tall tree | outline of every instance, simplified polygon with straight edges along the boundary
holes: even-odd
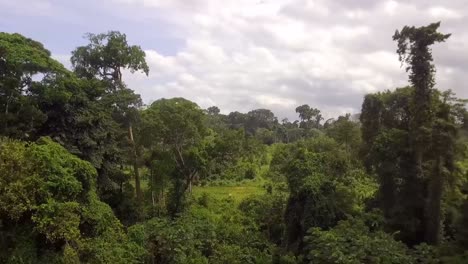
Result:
[[[0,134],[14,138],[34,140],[42,136],[49,136],[72,153],[92,163],[99,172],[99,189],[117,189],[124,178],[115,173],[116,160],[117,139],[116,135],[119,130],[119,125],[113,120],[109,106],[103,103],[106,96],[106,85],[101,81],[94,78],[89,79],[79,78],[51,57],[50,52],[40,43],[17,34],[0,33],[0,107],[5,110],[0,112]],[[121,179],[115,181],[105,179]]]
[[[409,124],[411,116],[409,110],[413,88],[409,87],[399,88],[392,92],[388,91],[375,94],[366,95],[364,100],[360,117],[363,143],[362,152],[365,164],[368,170],[377,174],[379,183],[379,191],[377,197],[377,201],[392,229],[401,231],[398,238],[410,244],[417,243],[423,229],[420,223],[423,207],[424,198],[419,188],[422,188],[422,183],[409,187],[407,180],[412,178],[407,175],[411,173],[412,160],[411,150],[409,146]],[[412,191],[402,192],[407,189]]]
[[[420,28],[406,27],[396,32],[393,38],[398,42],[398,52],[401,62],[409,65],[406,69],[410,72],[409,79],[411,86],[381,93],[366,96],[363,105],[361,117],[363,142],[363,152],[368,169],[373,170],[378,176],[380,187],[377,199],[391,228],[400,231],[399,238],[412,245],[424,242],[437,245],[441,240],[442,206],[443,192],[447,182],[454,170],[454,144],[456,128],[453,99],[434,88],[435,83],[434,78],[435,69],[430,48],[433,43],[445,41],[450,35],[445,35],[438,32],[439,22]]]
[[[393,38],[398,44],[397,52],[402,63],[407,63],[409,66],[405,69],[409,72],[409,80],[414,89],[413,102],[411,110],[412,114],[410,138],[413,149],[414,159],[415,164],[413,177],[417,179],[429,178],[428,200],[425,210],[425,240],[429,243],[434,244],[438,244],[440,240],[441,203],[443,183],[443,176],[441,171],[430,176],[426,175],[423,167],[426,158],[425,154],[427,147],[431,145],[431,141],[432,127],[434,126],[435,114],[433,103],[433,99],[435,80],[435,68],[431,51],[430,46],[439,42],[443,42],[450,37],[450,34],[443,34],[438,31],[440,22],[417,28],[405,26],[401,31],[396,31]],[[441,156],[436,158],[438,163],[440,163]]]
[[[312,128],[318,128],[320,127],[320,123],[323,119],[319,109],[313,108],[306,104],[299,106],[295,109],[297,114],[298,113],[301,120],[301,128],[309,129]]]
[[[127,88],[122,79],[122,70],[127,68],[131,72],[141,71],[148,76],[149,68],[145,60],[145,53],[139,46],[127,44],[126,35],[116,31],[112,31],[102,34],[87,34],[86,36],[90,42],[88,45],[79,47],[72,52],[71,62],[77,75],[88,79],[97,78],[101,79],[106,85],[108,93],[106,97],[102,100],[108,103],[114,110],[115,115],[127,129],[129,146],[130,146],[134,171],[137,201],[141,201],[142,197],[139,170],[137,148],[134,138],[133,124],[137,119],[137,112],[135,108],[139,107],[141,103],[140,97]]]

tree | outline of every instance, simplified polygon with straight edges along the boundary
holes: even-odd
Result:
[[[89,79],[98,78],[104,82],[108,92],[103,102],[113,109],[117,119],[127,128],[128,134],[128,141],[130,146],[135,179],[135,183],[137,200],[141,203],[142,195],[139,171],[137,147],[134,138],[133,124],[138,121],[138,113],[135,108],[137,108],[141,105],[141,101],[140,97],[127,88],[122,80],[122,70],[127,68],[131,72],[141,71],[148,76],[149,68],[145,60],[145,52],[138,46],[130,46],[127,42],[126,35],[116,31],[109,31],[111,32],[96,35],[89,33],[86,36],[90,43],[86,46],[81,46],[75,49],[72,53],[71,61],[75,72],[78,76]]]
[[[203,173],[203,180],[211,181],[217,179],[225,179],[230,177],[233,170],[239,175],[245,174],[235,169],[238,162],[243,158],[248,155],[245,145],[246,140],[244,131],[241,129],[222,129],[224,130],[219,130],[215,133],[208,136],[206,142],[207,163],[206,168]]]
[[[364,202],[374,195],[375,186],[359,165],[352,159],[351,154],[330,138],[325,136],[321,136],[296,143],[292,148],[286,149],[289,153],[282,151],[273,159],[272,168],[286,177],[289,191],[289,196],[285,214],[286,231],[285,246],[296,253],[301,253],[304,249],[304,237],[309,229],[313,227],[318,227],[326,229],[333,227],[341,220],[346,219],[347,215],[353,215],[362,211]]]
[[[41,43],[25,37],[19,34],[12,34],[0,32],[0,110],[0,134],[13,137],[26,139],[34,136],[39,126],[47,119],[44,113],[40,110],[38,105],[33,96],[35,88],[45,82],[49,82],[61,75],[65,75],[68,73],[61,64],[52,58],[50,53]]]
[[[350,120],[350,114],[346,114],[345,116],[339,116],[337,120],[332,122],[329,122],[327,127],[325,130],[327,135],[334,139],[338,142],[345,145],[349,150],[358,153],[361,143],[360,126],[358,122],[354,122]]]
[[[248,136],[253,136],[256,134],[257,130],[261,128],[269,130],[273,130],[278,125],[278,121],[274,114],[271,110],[267,109],[255,109],[245,114],[236,111],[228,114],[227,118],[227,122],[230,128],[238,129],[239,128],[243,128]]]
[[[125,88],[122,79],[122,69],[127,69],[132,72],[141,71],[148,75],[149,68],[145,60],[145,54],[139,46],[130,46],[127,42],[126,35],[116,31],[110,31],[107,33],[97,34],[87,33],[86,38],[91,42],[86,46],[81,46],[75,49],[72,53],[71,61],[75,71],[78,75],[89,79],[96,77],[110,83],[107,88],[111,90],[116,90]]]
[[[431,128],[431,140],[428,146],[425,146],[424,165],[425,178],[414,178],[414,149],[411,143],[411,126],[412,114],[410,110],[413,102],[413,87],[398,88],[393,92],[386,92],[366,96],[363,106],[361,117],[363,140],[363,155],[369,170],[377,174],[380,185],[377,200],[392,229],[401,231],[398,238],[411,245],[420,243],[423,239],[427,228],[424,224],[427,217],[425,213],[429,194],[428,189],[433,177],[442,170],[443,175],[442,190],[451,186],[450,182],[453,181],[455,169],[454,161],[456,132],[457,129],[455,111],[457,103],[452,101],[446,94],[435,91],[432,100],[432,110],[435,114],[434,123]]]
[[[254,196],[244,199],[239,205],[239,209],[254,220],[255,222],[268,239],[278,245],[281,245],[283,239],[284,229],[286,224],[284,221],[284,212],[286,205],[286,196],[282,193],[274,189],[274,192],[265,194],[260,196]]]
[[[257,131],[257,129],[262,128],[270,130],[272,130],[278,123],[277,119],[272,111],[268,109],[254,109],[256,110],[249,111],[247,114],[247,119],[245,125],[245,129],[247,134],[254,135]]]
[[[220,109],[216,106],[212,106],[208,108],[207,111],[209,115],[218,115],[220,113]]]
[[[1,33],[2,69],[0,91],[6,94],[0,98],[0,107],[5,105],[7,114],[0,112],[0,118],[4,120],[0,128],[0,134],[20,139],[35,140],[42,136],[48,136],[66,148],[70,152],[91,163],[99,171],[98,184],[98,190],[102,198],[109,202],[115,203],[124,192],[123,183],[127,181],[125,174],[116,168],[122,164],[122,149],[118,145],[121,133],[119,125],[113,117],[113,112],[115,100],[110,101],[106,83],[101,80],[94,79],[78,78],[74,73],[67,70],[58,62],[51,58],[50,53],[39,43],[17,34],[11,34]],[[118,214],[127,216],[131,215],[128,211],[124,214]],[[110,198],[104,193],[113,193]]]
[[[148,148],[158,148],[163,150],[170,158],[174,163],[175,170],[171,173],[173,186],[171,195],[173,199],[170,205],[172,207],[170,211],[175,215],[181,211],[183,204],[183,199],[186,191],[190,192],[194,180],[198,177],[206,162],[205,158],[206,154],[203,144],[203,139],[207,134],[207,130],[204,124],[204,112],[194,103],[182,98],[174,98],[172,99],[161,99],[156,101],[147,109],[143,111],[143,120],[141,136]]]
[[[284,118],[280,126],[278,126],[276,133],[277,133],[279,137],[282,142],[287,143],[294,142],[304,137],[304,129],[299,127],[298,123],[300,122],[296,120],[294,122],[290,122],[287,118]]]
[[[320,114],[320,110],[315,108],[311,108],[309,105],[305,104],[304,105],[298,106],[296,109],[296,113],[299,113],[299,116],[301,120],[301,127],[304,128],[309,129],[314,128],[318,128],[320,127],[320,123],[323,119],[322,115]]]
[[[428,158],[426,155],[427,146],[431,146],[431,132],[440,133],[432,130],[435,120],[435,114],[433,102],[433,98],[435,81],[434,79],[435,67],[432,62],[433,58],[429,46],[439,42],[443,42],[450,37],[450,34],[443,34],[437,31],[440,25],[440,22],[417,28],[405,26],[401,31],[396,31],[393,38],[398,44],[398,48],[397,52],[400,57],[400,61],[409,65],[406,70],[409,71],[409,81],[414,88],[413,103],[411,108],[412,116],[410,125],[411,129],[410,139],[414,152],[414,160],[415,164],[413,177],[418,178],[423,178],[428,177],[429,181],[427,205],[425,209],[425,241],[431,244],[437,244],[440,242],[441,202],[444,178],[442,170],[443,162],[442,152],[438,151],[439,155],[435,158],[437,164],[435,170],[439,171],[430,176],[426,175],[423,167],[425,162]]]
[[[435,84],[434,77],[435,68],[432,62],[432,56],[429,46],[437,42],[443,42],[450,36],[437,32],[440,23],[435,23],[421,28],[406,27],[395,33],[394,38],[398,43],[398,52],[402,63],[408,63],[409,78],[412,87],[400,88],[393,92],[386,92],[366,96],[363,105],[361,117],[363,141],[364,141],[363,151],[368,169],[377,173],[380,184],[378,200],[392,230],[402,230],[398,237],[411,246],[425,241],[430,244],[438,244],[443,233],[441,227],[443,221],[442,204],[444,190],[454,171],[454,145],[456,134],[456,102],[446,93],[442,93],[433,88]]]
[[[237,111],[236,111],[228,114],[227,118],[227,122],[228,122],[230,128],[238,129],[239,128],[243,128],[245,131],[245,125],[247,121],[247,117],[246,114],[241,113]]]

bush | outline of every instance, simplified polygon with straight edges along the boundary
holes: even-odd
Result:
[[[199,205],[207,208],[208,206],[210,197],[209,196],[206,192],[203,192],[201,196],[198,199],[198,203]]]
[[[250,167],[245,171],[245,173],[244,178],[247,179],[254,179],[256,176],[256,172],[254,168]]]
[[[281,245],[282,240],[285,228],[284,221],[284,213],[286,205],[286,196],[280,193],[275,195],[269,194],[251,197],[246,199],[240,203],[239,208],[247,217],[251,218],[259,229],[269,240],[278,245]]]
[[[269,243],[249,217],[244,216],[231,202],[213,199],[208,195],[203,194],[197,201],[191,205],[190,209],[175,219],[163,218],[154,218],[140,225],[132,226],[129,230],[129,237],[139,245],[145,247],[149,253],[146,261],[164,264],[197,263],[271,263],[271,249],[273,245]],[[204,205],[204,199],[208,200],[209,208]]]
[[[408,253],[408,248],[402,243],[394,240],[392,236],[381,231],[371,232],[362,220],[355,219],[351,219],[346,221],[342,221],[335,227],[327,231],[319,228],[313,228],[309,230],[308,235],[305,240],[308,253],[307,256],[309,263],[325,263],[348,264],[369,263],[367,264],[390,263],[398,264],[401,263],[413,263],[413,259]]]

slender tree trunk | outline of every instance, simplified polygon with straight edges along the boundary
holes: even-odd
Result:
[[[429,188],[428,199],[426,207],[426,221],[425,240],[428,244],[435,245],[439,245],[441,238],[440,239],[441,231],[441,202],[443,190],[443,182],[444,184],[443,175],[443,165],[442,156],[438,155],[434,173],[432,176],[429,183]]]
[[[186,179],[186,185],[184,190],[189,192],[191,194],[192,192],[193,182],[197,176],[198,175],[197,171],[192,171]]]
[[[138,203],[142,203],[142,193],[141,188],[139,171],[138,164],[138,158],[136,149],[136,145],[134,141],[132,125],[130,124],[128,127],[129,138],[132,150],[133,166],[134,173],[135,179],[136,196]]]
[[[154,173],[153,166],[149,167],[152,169],[150,169],[151,177],[151,190],[152,202],[152,206],[154,210],[155,204],[155,193],[154,188],[155,188],[154,184],[155,186],[154,179]]]
[[[5,131],[4,131],[5,133],[8,129],[8,118],[9,110],[9,106],[11,99],[13,96],[13,91],[8,97],[6,101],[5,110],[5,114],[4,127]]]
[[[164,208],[166,207],[165,200],[165,196],[164,192],[165,188],[165,184],[163,176],[161,174],[161,190],[159,196],[160,194],[160,206],[158,210],[158,216],[160,216],[160,214],[159,214],[161,210],[160,208]]]

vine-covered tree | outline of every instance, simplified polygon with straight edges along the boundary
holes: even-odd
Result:
[[[400,61],[408,64],[409,80],[414,89],[413,102],[411,110],[412,116],[410,127],[410,140],[413,148],[414,158],[414,170],[412,176],[419,179],[428,178],[428,193],[425,211],[425,241],[432,244],[440,243],[441,225],[441,203],[444,181],[446,172],[454,171],[450,160],[446,160],[453,150],[453,143],[449,142],[451,137],[450,128],[449,111],[442,109],[438,113],[433,102],[435,79],[435,68],[430,48],[433,44],[446,41],[451,35],[437,32],[441,22],[418,28],[405,26],[401,31],[396,31],[393,39],[398,42],[398,53],[400,57]],[[425,172],[424,167],[431,158],[435,163],[429,172]],[[431,142],[431,135],[439,138],[435,142]],[[435,154],[435,157],[425,156],[430,153]],[[432,144],[433,148],[427,148]]]
[[[367,162],[379,174],[380,186],[379,198],[383,209],[390,223],[396,229],[402,230],[401,238],[410,244],[425,242],[436,245],[441,241],[442,203],[444,187],[454,170],[454,147],[456,128],[451,99],[434,88],[435,83],[434,78],[435,68],[430,48],[432,44],[445,41],[450,35],[438,32],[440,22],[421,27],[405,27],[392,38],[398,42],[398,52],[401,62],[408,65],[410,87],[389,92],[365,96],[361,117],[364,151],[367,155]]]

